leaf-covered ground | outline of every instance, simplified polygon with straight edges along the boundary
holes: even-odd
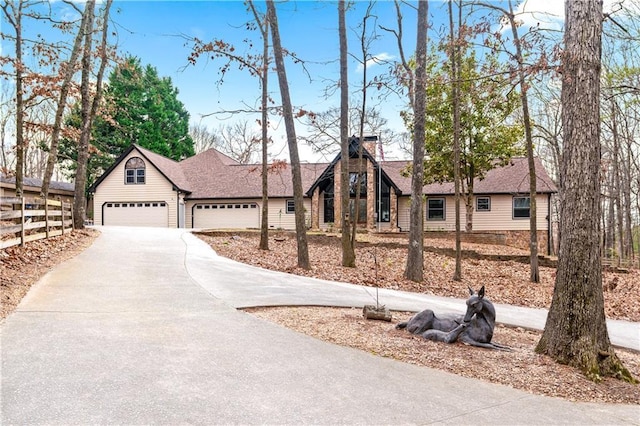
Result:
[[[265,268],[324,279],[460,298],[468,297],[467,285],[476,288],[485,284],[488,296],[493,302],[544,308],[550,306],[554,281],[554,268],[541,267],[541,284],[529,284],[529,267],[526,261],[527,253],[510,247],[478,244],[462,244],[466,254],[463,260],[463,282],[451,281],[455,260],[451,257],[452,241],[440,239],[425,239],[425,281],[419,284],[403,279],[406,254],[406,239],[361,235],[357,251],[358,268],[340,267],[341,253],[339,237],[325,235],[309,236],[309,249],[312,271],[297,268],[296,242],[292,235],[281,235],[270,239],[270,251],[258,250],[259,235],[252,233],[212,233],[198,235],[220,255]],[[490,351],[460,344],[449,345],[428,341],[393,327],[397,322],[408,319],[412,314],[393,312],[393,323],[363,319],[361,309],[308,307],[248,308],[254,315],[326,341],[406,362],[447,371],[464,376],[502,384],[534,393],[580,401],[640,404],[640,386],[609,378],[597,384],[588,380],[578,370],[552,362],[551,358],[533,352],[541,333],[517,328],[497,326],[493,341],[513,347],[513,352]],[[635,270],[626,273],[604,272],[606,310],[609,318],[640,321],[640,274]],[[635,377],[640,377],[640,353],[619,349],[615,352]]]
[[[560,397],[578,401],[589,401],[640,404],[640,385],[631,385],[611,378],[597,384],[587,381],[579,371],[555,363],[546,357],[535,354],[533,350],[540,333],[497,326],[494,341],[513,347],[514,352],[494,352],[457,344],[449,345],[431,342],[394,328],[396,322],[409,318],[410,314],[394,312],[393,323],[363,320],[360,309],[304,307],[264,308],[247,310],[255,315],[320,339],[402,361],[444,370],[464,376],[502,384],[534,393]],[[257,251],[257,235],[247,234],[232,238],[230,234],[219,234],[215,237],[202,236],[222,255],[273,269],[363,284],[385,283],[392,288],[410,289],[463,298],[467,295],[466,284],[476,287],[485,283],[493,301],[520,300],[520,305],[545,307],[551,291],[543,288],[553,283],[553,269],[542,267],[543,283],[536,287],[528,283],[528,267],[512,260],[491,261],[481,257],[488,255],[519,255],[523,252],[505,247],[464,244],[464,249],[477,251],[473,259],[465,260],[463,284],[454,283],[449,279],[453,260],[445,254],[451,243],[445,240],[425,240],[429,251],[425,256],[426,280],[420,287],[401,279],[404,262],[400,239],[381,240],[371,236],[362,236],[376,245],[362,244],[358,250],[359,268],[340,268],[340,250],[334,243],[335,237],[311,238],[310,252],[314,268],[311,272],[296,270],[295,242],[288,237],[281,241],[271,240],[271,252]],[[78,254],[92,243],[99,233],[89,229],[67,235],[30,243],[25,246],[0,250],[0,319],[8,316],[34,283],[54,266]],[[616,303],[623,307],[623,314],[612,317],[638,320],[638,271],[627,274],[605,274],[605,283],[611,290],[605,292],[609,311],[616,311]],[[618,349],[617,354],[636,378],[640,376],[640,354]],[[378,262],[377,279],[373,261],[374,255]]]
[[[477,289],[482,285],[486,286],[487,296],[495,303],[541,308],[549,308],[552,299],[555,276],[555,267],[540,267],[541,282],[535,285],[529,282],[530,271],[527,252],[507,246],[463,243],[462,281],[458,282],[452,280],[455,264],[453,253],[454,242],[446,239],[425,239],[424,268],[424,280],[420,284],[403,278],[406,261],[406,235],[395,237],[382,237],[372,234],[358,234],[359,242],[356,250],[357,268],[342,267],[340,237],[325,234],[309,235],[309,255],[313,269],[307,270],[297,268],[297,253],[295,235],[283,234],[270,238],[269,251],[258,250],[259,234],[246,232],[237,234],[223,233],[198,234],[198,236],[208,242],[218,254],[235,260],[269,269],[324,279],[449,297],[464,298],[468,297],[468,286]],[[640,270],[631,270],[625,273],[604,271],[603,284],[605,300],[605,312],[608,318],[640,322]]]

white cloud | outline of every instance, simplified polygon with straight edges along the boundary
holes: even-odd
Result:
[[[562,28],[564,20],[564,2],[560,1],[536,0],[526,0],[520,4],[515,12],[517,19],[523,22],[523,27],[527,29],[538,25],[542,28],[548,29],[559,30]]]
[[[563,1],[553,0],[525,0],[520,4],[515,12],[516,18],[522,22],[525,29],[539,25],[542,29],[561,30],[564,24],[565,14],[565,5]],[[614,5],[618,4],[622,0],[604,0],[603,4],[603,8],[605,12],[615,9]],[[504,30],[510,29],[509,25],[505,25]]]
[[[395,57],[387,52],[383,52],[376,55],[366,61],[367,70],[374,66],[384,63],[393,59]],[[356,70],[358,72],[362,72],[364,68],[363,63],[359,63]]]

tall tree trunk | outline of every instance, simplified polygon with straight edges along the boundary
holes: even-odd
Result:
[[[95,0],[88,0],[85,6],[84,15],[86,18],[86,25],[85,38],[82,61],[81,94],[81,113],[82,123],[80,139],[78,144],[77,153],[77,164],[75,180],[74,213],[74,228],[79,229],[84,228],[84,223],[86,216],[86,187],[87,169],[89,153],[89,142],[91,134],[91,106],[90,79],[92,64],[92,38],[95,9]]]
[[[614,181],[615,179],[613,171],[608,175],[608,179],[607,204],[608,210],[606,216],[604,219],[605,223],[604,236],[604,255],[608,258],[613,258],[615,238],[615,213],[614,194],[615,188]]]
[[[292,171],[292,179],[294,195],[295,219],[298,259],[298,266],[304,269],[310,269],[305,219],[301,173],[293,113],[282,49],[276,12],[273,0],[267,0],[268,19],[271,30],[273,45],[273,49],[279,83],[282,101],[283,115],[287,137],[289,151]]]
[[[532,127],[530,117],[527,92],[528,92],[528,86],[525,79],[524,63],[521,44],[516,23],[511,0],[509,0],[509,12],[508,17],[511,25],[516,51],[516,57],[518,77],[518,83],[520,87],[520,93],[523,116],[529,172],[530,216],[530,281],[536,283],[540,281],[538,254],[537,227],[537,198],[535,161],[533,150]]]
[[[113,0],[106,0],[102,22],[102,37],[99,52],[100,65],[96,79],[96,92],[91,100],[89,79],[92,69],[92,42],[95,12],[95,0],[87,0],[84,13],[88,15],[86,23],[85,41],[82,62],[81,99],[81,105],[82,127],[78,150],[77,167],[75,181],[74,206],[74,225],[76,229],[83,229],[86,216],[86,184],[88,159],[92,125],[98,109],[102,94],[102,82],[107,62],[107,46],[109,13]]]
[[[537,352],[549,355],[560,363],[580,368],[590,380],[599,380],[604,376],[611,376],[633,380],[615,354],[610,342],[605,320],[600,251],[600,113],[599,108],[602,23],[603,19],[602,2],[598,0],[584,0],[565,2],[565,45],[562,63],[563,74],[562,89],[563,126],[564,138],[562,176],[564,180],[560,226],[562,233],[554,294],[543,334],[536,348]]]
[[[341,223],[342,266],[349,267],[355,267],[355,253],[354,246],[351,242],[350,229],[349,223],[347,219],[349,210],[349,201],[350,197],[349,190],[349,105],[348,65],[347,58],[348,53],[346,29],[346,4],[345,0],[340,0],[338,5],[339,23],[340,67],[340,132],[341,154],[340,181]],[[334,203],[335,198],[338,194],[334,194]]]
[[[14,29],[15,33],[15,60],[14,64],[15,72],[15,83],[16,91],[15,95],[16,115],[15,117],[16,147],[15,182],[16,196],[19,197],[23,196],[23,189],[25,158],[24,123],[24,91],[23,70],[24,66],[22,58],[22,24],[23,10],[26,3],[22,0],[15,2],[3,2],[1,6],[7,20]]]
[[[620,261],[624,254],[623,214],[621,203],[621,176],[619,163],[620,147],[617,128],[617,109],[614,98],[612,96],[612,127],[613,149],[613,155],[612,168],[614,192],[612,193],[613,198],[610,202],[614,203],[617,216],[617,228],[618,232],[616,240],[617,240],[617,264],[620,265]]]
[[[423,281],[424,259],[424,225],[423,204],[425,133],[426,79],[426,70],[427,58],[426,51],[428,16],[428,1],[419,1],[418,8],[415,77],[415,88],[412,103],[414,115],[412,176],[411,189],[410,224],[407,262],[405,270],[405,278],[418,282]]]
[[[80,56],[82,41],[85,32],[92,30],[87,28],[87,14],[83,13],[80,25],[76,35],[69,60],[64,67],[64,78],[61,86],[60,91],[49,148],[49,152],[41,190],[41,194],[44,198],[48,197],[50,185],[55,165],[58,163],[58,148],[63,116],[66,108],[67,99],[78,58]]]
[[[269,140],[268,135],[268,84],[269,62],[269,22],[266,15],[264,17],[264,23],[260,18],[253,1],[248,2],[253,13],[256,24],[259,28],[263,42],[262,66],[260,80],[262,93],[261,98],[261,121],[262,157],[262,172],[261,181],[262,189],[261,228],[259,247],[262,250],[269,250],[268,200],[268,144]]]
[[[262,86],[261,110],[262,146],[262,203],[261,232],[259,248],[263,250],[269,250],[268,200],[268,132],[268,85],[267,87],[268,79],[268,32],[264,32],[263,35],[264,48],[263,53],[263,65],[261,82]],[[265,20],[265,27],[269,22]]]
[[[460,188],[461,184],[461,174],[460,159],[461,155],[460,138],[460,108],[459,87],[460,83],[458,69],[459,49],[460,37],[454,37],[454,25],[452,5],[452,1],[448,2],[450,38],[450,63],[453,105],[453,136],[454,158],[454,176],[455,198],[455,268],[453,278],[454,281],[462,281],[462,269],[461,240],[460,207],[461,192]],[[459,17],[458,26],[461,22],[461,16],[462,8],[459,4]]]
[[[633,244],[632,223],[631,178],[631,171],[632,163],[631,158],[633,140],[633,137],[628,137],[626,153],[622,153],[624,159],[623,176],[623,200],[625,220],[625,244],[624,242],[625,251],[624,255],[627,260],[632,260],[634,251]]]

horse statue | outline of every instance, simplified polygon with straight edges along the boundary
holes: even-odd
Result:
[[[396,329],[405,329],[414,334],[420,335],[426,339],[448,343],[453,343],[457,341],[474,346],[498,350],[511,351],[509,347],[491,342],[495,325],[495,319],[496,315],[494,306],[488,299],[484,298],[485,289],[483,285],[477,294],[469,287],[470,296],[466,302],[467,308],[465,316],[453,315],[447,315],[440,318],[436,316],[432,310],[427,309],[418,313],[407,321],[396,325]]]

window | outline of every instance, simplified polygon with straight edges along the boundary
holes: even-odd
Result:
[[[286,200],[286,212],[287,214],[291,214],[295,213],[295,205],[294,200]]]
[[[427,198],[427,220],[436,221],[445,221],[445,198]]]
[[[125,164],[125,184],[145,184],[145,163],[141,158],[137,157],[131,157]]]
[[[482,197],[478,196],[477,198],[476,196],[476,211],[490,211],[491,209],[491,201],[490,197]]]
[[[390,222],[390,186],[386,181],[382,181],[378,188],[376,188],[378,191],[379,202],[377,202],[375,207],[378,214],[378,222]]]
[[[365,197],[364,199],[360,198],[359,203],[357,223],[362,224],[367,224],[367,201]],[[355,216],[355,199],[350,199],[349,205],[350,219],[352,221]]]
[[[513,197],[513,219],[526,218],[530,218],[530,197]]]
[[[349,175],[349,180],[350,196],[355,197],[356,195],[358,179],[358,173],[352,172]],[[365,172],[360,175],[360,196],[367,196],[367,176]]]

